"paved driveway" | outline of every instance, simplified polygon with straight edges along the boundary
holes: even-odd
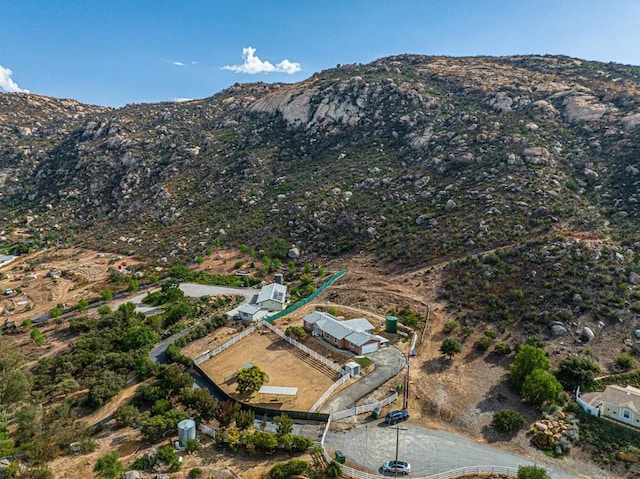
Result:
[[[395,459],[395,452],[397,433],[399,441],[399,459],[409,462],[412,467],[412,476],[426,476],[451,470],[464,466],[493,465],[517,468],[520,465],[535,464],[531,460],[499,450],[490,446],[476,443],[464,437],[441,431],[429,430],[407,422],[397,424],[401,429],[398,433],[394,427],[387,427],[383,420],[378,420],[347,430],[330,430],[325,441],[326,450],[333,456],[335,450],[343,451],[348,460],[371,473],[380,474],[379,469],[385,461]],[[556,468],[540,464],[547,469],[553,479],[576,479],[580,477]]]
[[[350,386],[341,391],[336,394],[325,403],[321,409],[321,412],[326,413],[338,412],[353,407],[354,403],[396,375],[403,369],[406,364],[406,358],[400,350],[392,346],[387,346],[380,350],[366,355],[375,363],[375,367],[374,371],[368,374]]]
[[[180,288],[186,295],[191,297],[212,296],[224,294],[242,295],[244,298],[241,303],[235,308],[227,312],[230,317],[236,314],[238,308],[245,303],[250,302],[253,297],[259,293],[259,290],[248,288],[237,288],[218,286],[203,285],[192,283],[181,283]],[[188,334],[196,325],[194,325],[157,343],[149,354],[150,358],[157,363],[166,363],[166,350],[169,345],[174,343],[178,339]],[[147,306],[142,303],[142,299],[151,291],[128,299],[126,302],[133,302],[136,306],[137,310],[149,314],[155,314],[157,308]]]

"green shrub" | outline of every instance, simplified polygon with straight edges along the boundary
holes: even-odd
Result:
[[[459,328],[460,325],[458,321],[452,320],[448,320],[450,321],[445,322],[444,329],[445,332],[449,333],[453,331],[458,328]]]
[[[628,370],[632,368],[634,363],[634,358],[628,353],[622,353],[617,356],[616,360],[616,364],[625,370]]]
[[[476,343],[475,346],[478,351],[482,352],[486,352],[490,347],[492,343],[492,339],[486,336],[482,336]]]
[[[523,427],[526,421],[523,415],[515,410],[503,409],[493,414],[492,425],[499,433],[514,433]]]

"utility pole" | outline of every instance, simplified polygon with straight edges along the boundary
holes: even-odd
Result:
[[[365,479],[367,479],[368,475],[366,471],[366,458],[368,446],[368,431],[367,429],[368,425],[365,425],[365,445],[363,463],[363,471],[365,475]]]
[[[396,428],[391,428],[396,430],[396,445],[395,460],[395,464],[396,464],[394,477],[396,478],[398,477],[397,462],[398,464],[399,443],[399,433],[401,430],[405,431],[409,429],[405,428],[402,428],[398,426],[394,427]]]

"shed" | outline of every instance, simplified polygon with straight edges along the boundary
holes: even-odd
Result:
[[[357,362],[353,361],[349,361],[351,362],[346,363],[344,367],[344,369],[352,376],[350,377],[355,377],[360,376],[360,366]]]
[[[291,400],[296,401],[297,395],[298,387],[287,387],[275,386],[263,385],[258,392],[258,395],[260,402],[282,402],[285,400]],[[280,397],[284,397],[281,399]]]

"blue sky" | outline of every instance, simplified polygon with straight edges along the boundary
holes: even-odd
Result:
[[[340,63],[366,63],[387,55],[403,53],[457,56],[529,54],[562,54],[587,59],[640,65],[640,1],[636,0],[342,0],[338,1],[294,0],[235,1],[197,0],[0,0],[0,91],[28,90],[34,93],[117,107],[129,103],[168,101],[180,98],[205,98],[237,82],[295,82]]]

